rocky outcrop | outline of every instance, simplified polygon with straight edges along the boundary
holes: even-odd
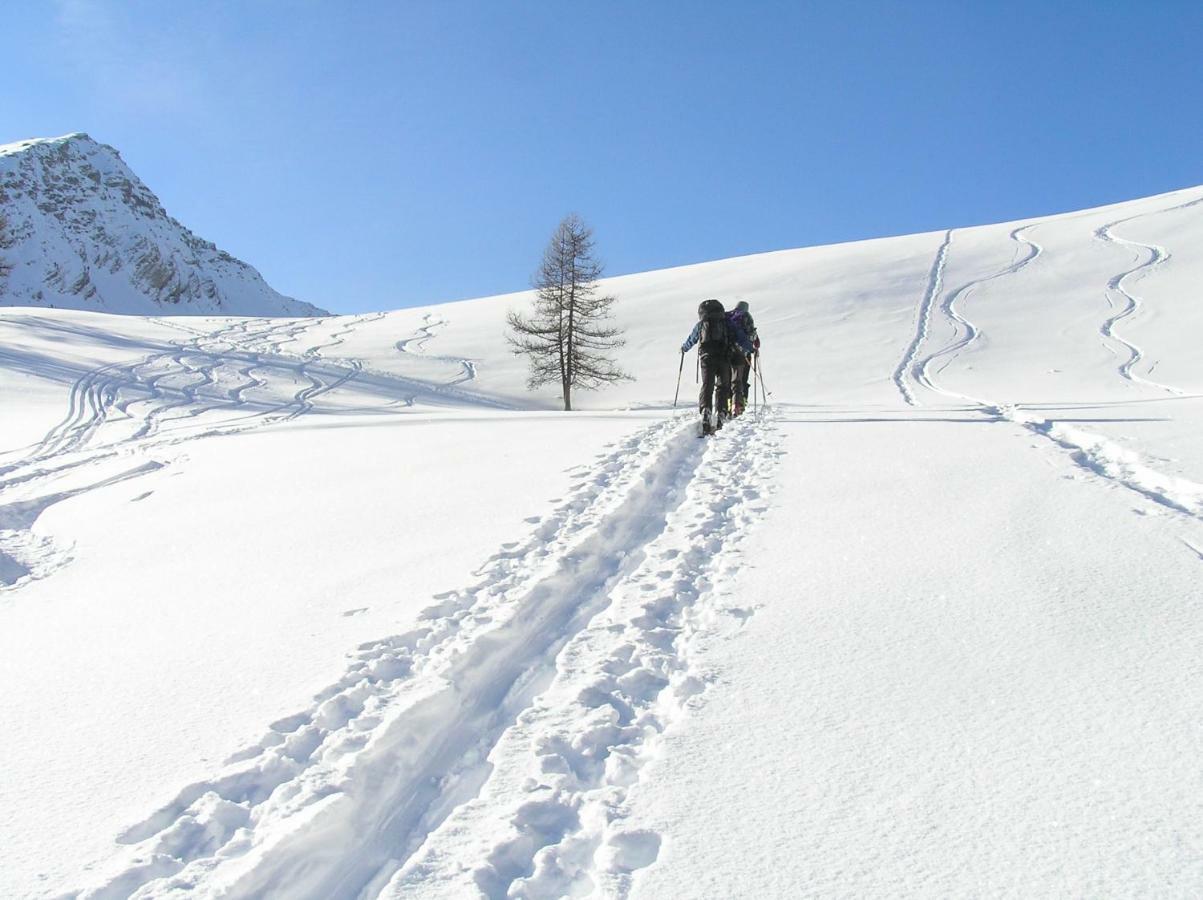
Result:
[[[136,314],[206,314],[300,316],[325,314],[317,307],[279,294],[250,266],[195,235],[167,213],[155,195],[136,177],[113,148],[96,142],[83,133],[56,138],[31,140],[0,146],[0,306],[50,306]]]

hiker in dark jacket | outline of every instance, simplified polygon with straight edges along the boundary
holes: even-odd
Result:
[[[727,314],[728,321],[735,328],[741,330],[752,344],[753,352],[744,354],[742,346],[732,345],[732,385],[731,389],[732,399],[732,415],[739,416],[746,407],[750,384],[750,374],[754,355],[759,352],[760,342],[747,302],[742,300],[737,303],[736,308]]]
[[[750,355],[755,349],[739,324],[730,322],[721,303],[715,298],[700,303],[698,310],[699,320],[681,349],[682,354],[698,343],[702,385],[699,397],[699,409],[702,419],[702,434],[708,434],[721,428],[727,414],[731,385],[731,348],[736,345]]]

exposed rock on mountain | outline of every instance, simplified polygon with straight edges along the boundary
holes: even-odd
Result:
[[[278,294],[252,267],[197,236],[167,214],[158,199],[125,164],[116,150],[80,134],[0,145],[0,306],[49,306],[135,314],[207,314],[304,316],[324,314],[318,307]]]

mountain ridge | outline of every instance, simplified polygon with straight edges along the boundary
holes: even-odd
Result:
[[[0,282],[0,305],[56,307],[131,314],[202,314],[308,316],[327,314],[323,309],[275,292],[254,268],[197,235],[167,213],[157,196],[131,171],[115,148],[98,142],[82,131],[53,138],[36,138],[0,145],[0,214],[7,225],[0,233],[0,253],[11,270]]]

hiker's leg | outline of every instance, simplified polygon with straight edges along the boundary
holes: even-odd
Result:
[[[717,406],[721,416],[726,417],[728,414],[731,391],[731,368],[728,361],[724,360],[716,366],[717,370],[718,388]]]
[[[700,359],[701,371],[701,387],[699,395],[699,412],[705,419],[712,410],[713,397],[715,384],[715,369],[712,358],[704,356]]]

